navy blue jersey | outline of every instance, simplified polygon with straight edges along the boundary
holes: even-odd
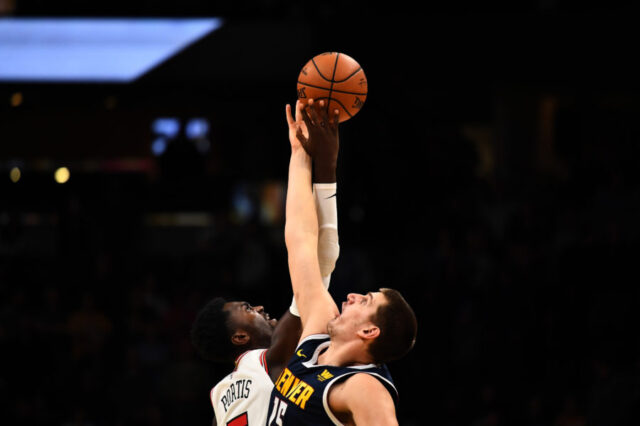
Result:
[[[330,342],[329,335],[309,335],[299,344],[289,363],[277,379],[271,394],[267,419],[267,426],[292,425],[337,425],[341,424],[329,409],[328,402],[328,394],[331,386],[354,374],[361,373],[367,373],[377,378],[389,391],[397,404],[397,391],[394,385],[390,374],[386,366],[373,364],[345,367],[322,365],[317,364],[318,357]]]

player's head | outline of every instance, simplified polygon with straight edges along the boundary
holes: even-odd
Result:
[[[206,304],[198,314],[192,327],[191,334],[191,340],[199,355],[205,359],[212,361],[226,361],[233,360],[244,351],[252,349],[270,347],[271,337],[277,321],[269,318],[262,306],[251,306],[248,302],[236,301],[227,301],[222,298],[215,298]]]
[[[414,345],[417,332],[417,321],[413,310],[398,291],[382,287],[379,292],[370,292],[365,295],[359,294],[349,294],[346,302],[343,303],[341,315],[328,323],[328,331],[334,341],[345,341],[360,340],[366,349],[369,360],[378,363],[386,362],[398,359],[407,354]]]

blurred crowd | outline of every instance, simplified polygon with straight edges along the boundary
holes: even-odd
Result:
[[[222,248],[222,236],[210,242],[216,245],[187,258],[136,255],[113,252],[84,253],[74,250],[50,259],[26,256],[11,258],[2,262],[1,275],[0,342],[3,360],[0,388],[6,409],[2,415],[8,424],[115,424],[210,424],[212,411],[208,402],[208,392],[218,376],[230,366],[209,366],[194,355],[189,338],[190,326],[197,312],[209,298],[218,295],[233,296],[251,292],[253,301],[264,300],[272,280],[279,276],[268,268],[272,264],[284,269],[282,246],[270,246],[266,238],[235,228],[239,239]],[[281,278],[282,286],[288,285],[286,276]],[[277,263],[270,253],[279,254]]]
[[[634,261],[639,247],[640,187],[636,171],[638,133],[630,124],[633,113],[574,108],[557,115],[555,149],[564,173],[545,173],[531,169],[479,175],[479,148],[459,131],[424,133],[425,143],[413,147],[410,158],[396,153],[390,160],[404,159],[382,179],[364,168],[341,183],[339,196],[341,252],[330,290],[339,301],[349,292],[388,286],[400,289],[415,308],[419,319],[418,344],[406,359],[389,365],[400,392],[400,425],[539,426],[623,425],[640,424],[639,293]],[[55,255],[39,255],[17,251],[24,229],[15,223],[21,209],[4,207],[0,231],[5,253],[0,260],[0,393],[3,424],[106,425],[145,425],[210,424],[212,413],[207,392],[231,366],[207,364],[196,357],[189,341],[189,328],[199,308],[216,294],[260,304],[276,317],[289,305],[290,291],[281,223],[263,224],[257,216],[238,222],[226,207],[214,212],[213,225],[190,251],[151,252],[145,247],[144,200],[133,195],[153,192],[153,182],[124,178],[118,185],[106,179],[99,191],[108,200],[106,205],[70,192],[55,210]],[[392,148],[382,146],[386,138],[415,136],[415,129],[372,127],[369,134],[358,135],[371,144],[345,147],[344,162],[358,155],[363,163],[387,160]]]

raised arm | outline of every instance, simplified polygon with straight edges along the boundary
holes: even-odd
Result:
[[[297,108],[295,122],[289,122],[290,136],[296,138],[296,144],[301,142],[304,149],[312,157],[313,183],[313,192],[319,228],[318,233],[318,258],[323,284],[328,290],[331,275],[334,269],[340,252],[338,232],[337,199],[337,183],[336,174],[339,142],[337,125],[325,128],[312,121],[301,108]],[[300,316],[295,297],[289,310],[295,315]],[[324,101],[320,101],[315,107],[324,108]],[[301,137],[297,137],[298,127],[303,129]],[[320,119],[318,112],[310,110],[311,114]],[[324,117],[326,120],[326,112],[322,111]],[[309,105],[314,105],[312,98]],[[309,125],[305,124],[305,118]]]
[[[306,126],[311,132],[307,131],[309,136],[303,146],[313,161],[313,190],[317,211],[319,227],[318,255],[324,286],[328,288],[330,276],[334,269],[339,255],[337,206],[337,163],[339,147],[338,118],[335,116],[335,125],[328,128],[320,128],[318,133],[317,123],[311,123],[311,127]],[[319,103],[324,108],[324,100]],[[318,118],[326,118],[326,112],[324,116]],[[310,100],[312,106],[314,100]]]
[[[302,146],[303,142],[309,147],[315,138],[322,138],[318,131],[323,122],[326,129],[329,125],[335,129],[337,138],[337,119],[329,120],[324,112],[324,117],[319,116],[316,110],[311,110],[307,116],[298,102],[296,114],[304,116],[309,133],[308,139],[303,135],[301,123],[293,119],[289,104],[286,110],[291,147],[291,151],[286,209],[285,241],[287,245],[290,273],[294,295],[300,312],[303,329],[301,338],[317,333],[325,333],[327,322],[338,315],[338,309],[330,295],[323,285],[318,258],[318,237],[319,229],[312,188],[312,167],[311,158]]]
[[[314,146],[316,152],[313,152],[313,192],[319,227],[318,236],[318,259],[324,287],[328,289],[332,273],[339,255],[339,247],[336,194],[337,190],[336,174],[338,143],[337,137],[328,142],[316,139],[311,140],[315,142],[326,142],[323,144]],[[299,310],[294,296],[289,310],[281,317],[275,330],[266,357],[270,377],[275,380],[289,360],[298,343],[302,329]],[[303,125],[305,131],[300,110],[297,110],[296,121],[299,125]],[[309,142],[308,131],[304,137]]]
[[[293,354],[298,343],[302,328],[300,318],[289,311],[287,311],[278,321],[276,328],[273,333],[271,340],[271,344],[266,353],[266,358],[269,375],[272,381],[275,381],[282,371]]]

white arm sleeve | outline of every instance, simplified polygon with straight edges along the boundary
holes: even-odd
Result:
[[[336,199],[337,189],[337,183],[313,184],[313,190],[318,220],[319,229],[318,242],[318,259],[323,282],[325,289],[329,287],[330,279],[339,255],[339,245],[337,215],[337,203]],[[294,315],[299,316],[295,298],[293,298],[289,311]]]
[[[333,271],[339,255],[338,226],[337,207],[336,196],[337,198],[337,183],[329,184],[314,184],[313,189],[314,197],[317,210],[319,230],[318,249],[318,258],[322,277],[329,277]]]

